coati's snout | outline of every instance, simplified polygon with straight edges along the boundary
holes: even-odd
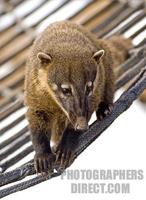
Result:
[[[84,90],[81,92],[77,89],[71,84],[62,84],[60,88],[56,93],[56,98],[57,96],[58,103],[60,103],[63,110],[70,122],[75,130],[82,131],[84,131],[88,129],[88,111],[89,113],[88,106],[88,99],[85,93],[86,93]],[[91,83],[89,84],[90,88],[87,89],[92,91],[92,90]]]
[[[76,124],[75,125],[75,129],[79,131],[85,131],[89,128],[88,123],[85,117],[81,116],[79,117],[77,117]]]
[[[89,98],[91,94],[92,96],[93,87],[93,83],[90,81],[86,83],[84,87],[80,88],[79,85],[77,88],[76,86],[70,83],[64,83],[59,86],[54,83],[53,83],[51,87],[54,92],[53,92],[57,103],[59,104],[62,109],[75,130],[82,131],[84,131],[88,129],[89,113]]]

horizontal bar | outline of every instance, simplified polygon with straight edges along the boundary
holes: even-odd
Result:
[[[10,137],[6,140],[1,143],[0,144],[0,150],[4,148],[8,145],[9,145],[16,140],[22,136],[25,135],[26,132],[28,132],[28,126],[26,126],[23,128],[15,134],[14,135]]]
[[[106,19],[102,22],[100,22],[100,24],[95,27],[95,28],[91,30],[92,32],[97,33],[99,31],[104,30],[102,29],[106,27],[111,23],[112,23],[113,20],[124,11],[126,10],[124,9],[129,9],[128,3],[122,3],[124,4],[119,4],[119,6],[115,9],[113,11],[112,15],[111,15]]]
[[[1,149],[0,156],[0,162],[8,156],[13,153],[25,144],[30,141],[30,135],[28,134],[23,134],[22,136],[16,139],[15,137],[15,140],[13,142],[3,149]]]
[[[8,130],[15,126],[15,125],[21,121],[25,118],[25,115],[23,114],[20,116],[11,123],[5,127],[3,128],[1,128],[0,133],[0,135],[2,135]]]
[[[33,152],[33,146],[32,145],[28,147],[19,153],[19,154],[12,158],[6,161],[5,163],[1,164],[0,165],[1,171],[2,173],[6,170],[11,166],[15,164],[26,156],[32,152]]]
[[[116,81],[116,89],[118,89],[125,85],[125,83],[126,83],[134,78],[140,71],[140,70],[146,66],[146,58],[145,58],[141,60],[137,65],[130,69],[126,72]]]
[[[42,4],[44,0],[36,0],[32,5],[32,0],[28,0],[30,1],[24,1],[18,6],[13,10],[10,12],[6,14],[2,17],[1,16],[0,31],[1,32],[5,30],[15,24],[16,24],[17,20],[17,19],[22,18],[26,16],[34,10]]]

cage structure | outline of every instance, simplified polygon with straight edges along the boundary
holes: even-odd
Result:
[[[139,1],[95,0],[86,0],[82,1],[74,0],[31,0],[27,1],[21,0],[0,1],[0,89],[0,188],[0,199],[10,194],[27,188],[57,176],[60,175],[60,172],[54,172],[51,177],[45,177],[38,175],[32,178],[32,175],[36,174],[33,164],[33,156],[34,152],[29,133],[27,120],[25,118],[26,109],[23,104],[23,89],[25,66],[26,59],[28,54],[29,48],[37,35],[44,30],[46,26],[55,21],[68,19],[76,23],[81,24],[97,35],[97,37],[107,38],[113,35],[122,34],[126,37],[132,39],[134,46],[129,52],[129,59],[124,63],[116,68],[118,76],[116,83],[116,91],[130,81],[130,84],[120,97],[114,104],[113,112],[100,122],[96,121],[91,125],[89,130],[80,137],[79,144],[76,150],[76,158],[122,113],[129,108],[133,101],[138,98],[140,94],[145,93],[146,83],[146,12],[145,1]],[[29,176],[29,180],[21,180]],[[57,170],[57,163],[55,167]],[[144,99],[145,95],[141,98]]]

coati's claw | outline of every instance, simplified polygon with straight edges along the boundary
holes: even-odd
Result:
[[[58,163],[59,161],[59,165],[58,169],[59,171],[63,171],[72,164],[75,158],[74,151],[64,146],[65,147],[61,146],[60,147],[56,153],[56,159],[55,163]]]
[[[35,169],[37,173],[41,173],[44,177],[44,174],[49,175],[51,175],[53,172],[53,164],[55,160],[55,155],[51,153],[47,153],[43,154],[36,154],[34,158],[34,163]]]
[[[72,164],[75,159],[75,150],[77,146],[78,142],[78,137],[80,136],[81,132],[73,130],[74,129],[66,129],[65,131],[62,139],[58,145],[56,149],[56,161],[55,161],[57,168],[56,170],[62,172],[68,167]]]
[[[101,121],[101,120],[111,113],[111,112],[113,108],[113,104],[108,104],[104,102],[103,102],[101,103],[100,104],[98,110],[96,112],[97,120]]]

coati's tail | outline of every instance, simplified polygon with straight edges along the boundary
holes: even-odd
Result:
[[[112,47],[113,55],[115,57],[114,60],[116,60],[115,67],[121,64],[127,59],[129,55],[128,50],[133,47],[131,39],[124,38],[123,36],[119,35],[118,36],[114,36],[109,39],[110,42]]]
[[[114,49],[114,52],[116,52],[115,54],[115,58],[117,62],[116,64],[119,64],[117,65],[115,65],[115,67],[124,62],[128,57],[129,55],[128,53],[129,49],[133,47],[131,39],[127,39],[122,36],[114,36],[110,38],[110,42],[111,42]],[[139,98],[141,102],[146,103],[146,90],[144,90],[144,91],[140,96]],[[127,88],[130,83],[126,86]]]
[[[146,88],[142,94],[141,94],[139,98],[141,102],[146,103]]]

